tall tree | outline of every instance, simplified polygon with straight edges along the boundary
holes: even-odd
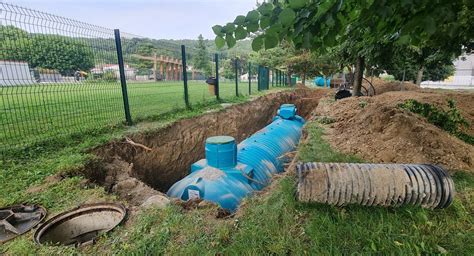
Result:
[[[90,48],[76,39],[59,36],[49,36],[45,37],[33,37],[31,47],[31,55],[28,61],[32,67],[38,67],[57,70],[63,75],[73,75],[75,71],[80,70],[87,71],[94,67],[93,55]]]
[[[89,71],[94,65],[94,57],[90,46],[78,39],[63,36],[51,35],[44,35],[30,34],[23,30],[12,26],[0,26],[0,43],[4,46],[5,50],[0,52],[0,59],[14,61],[25,61],[29,63],[30,67],[34,68],[39,67],[39,68],[52,69],[59,71],[62,75],[71,75],[78,70]]]
[[[202,35],[200,34],[198,38],[197,52],[193,59],[193,67],[196,69],[203,71],[206,76],[212,75],[211,74],[211,63],[210,56],[205,43]]]
[[[360,85],[365,64],[374,52],[374,46],[382,40],[392,39],[401,43],[417,45],[421,43],[437,41],[450,42],[451,48],[445,47],[453,52],[458,52],[473,40],[472,27],[469,16],[472,12],[472,1],[466,0],[441,0],[437,1],[425,0],[408,0],[404,1],[342,0],[275,0],[262,4],[255,10],[251,11],[245,16],[237,16],[234,22],[228,23],[224,26],[217,25],[213,27],[216,37],[215,42],[219,48],[227,44],[230,48],[239,40],[250,36],[254,37],[252,44],[253,49],[257,51],[263,48],[272,48],[278,45],[283,40],[291,40],[297,49],[325,50],[336,45],[346,44],[347,58],[356,66],[355,95],[360,94]],[[438,32],[458,31],[458,33],[445,33],[444,38],[440,38]]]

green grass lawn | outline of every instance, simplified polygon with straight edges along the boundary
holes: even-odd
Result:
[[[212,207],[187,211],[178,206],[170,206],[164,209],[150,209],[139,212],[122,226],[100,239],[96,245],[83,248],[40,246],[34,244],[31,232],[0,246],[0,253],[14,255],[37,254],[45,255],[58,254],[93,254],[142,255],[146,254],[189,255],[269,255],[338,255],[342,254],[419,255],[448,253],[454,255],[471,255],[474,250],[474,225],[472,215],[474,211],[474,175],[460,171],[454,175],[457,193],[454,203],[451,207],[441,210],[429,210],[413,207],[391,208],[354,206],[342,207],[298,203],[295,198],[295,179],[291,174],[275,179],[270,190],[245,200],[244,206],[235,217],[227,219],[215,219],[216,208]],[[25,191],[28,186],[41,183],[46,175],[78,168],[88,157],[80,150],[110,139],[110,135],[78,144],[72,143],[70,147],[48,153],[32,161],[10,165],[0,178],[0,206],[15,202],[29,201],[44,204],[52,216],[62,210],[69,209],[89,200],[118,200],[113,196],[104,192],[103,188],[89,185],[79,176],[68,177],[56,183],[44,185],[43,190]],[[343,162],[364,162],[359,157],[338,153],[323,140],[324,130],[320,124],[312,122],[307,128],[310,139],[299,147],[300,161]],[[182,117],[201,114],[205,109],[191,113],[187,112],[176,115]]]
[[[125,120],[122,94],[120,83],[83,83],[77,84],[71,83],[69,84],[49,84],[29,86],[0,87],[0,151],[14,147],[37,144],[56,138],[91,133],[123,124]],[[132,119],[137,122],[146,119],[150,119],[171,111],[185,108],[183,82],[167,82],[133,83],[128,82],[128,88],[129,102]],[[215,101],[215,97],[209,94],[207,84],[203,81],[189,81],[189,100],[192,105],[205,104]],[[235,88],[235,83],[222,81],[220,85],[220,96],[224,101],[236,97]],[[239,83],[239,95],[248,95],[248,83]],[[257,92],[256,83],[252,84],[252,94]]]

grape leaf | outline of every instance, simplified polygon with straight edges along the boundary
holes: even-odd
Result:
[[[240,15],[236,17],[234,21],[235,24],[238,25],[243,25],[246,19],[246,17],[242,15]]]
[[[223,27],[219,25],[216,25],[212,27],[212,29],[216,35],[221,36],[223,36],[224,32],[223,34]]]
[[[257,36],[252,42],[252,49],[255,51],[260,51],[258,50],[262,49],[264,42],[264,37],[261,35]]]
[[[247,36],[247,31],[241,26],[239,26],[235,31],[235,36],[236,40],[241,40],[246,38]]]
[[[280,22],[284,25],[287,26],[291,25],[294,21],[296,17],[296,16],[295,12],[291,9],[285,9],[280,13],[279,18]]]
[[[216,47],[219,49],[223,48],[225,44],[226,41],[225,40],[222,36],[216,36],[215,41]]]
[[[274,33],[266,33],[265,36],[265,47],[266,49],[270,49],[276,47],[278,45],[279,41],[278,36]]]
[[[292,9],[299,9],[305,6],[307,1],[305,0],[289,0],[289,4]]]

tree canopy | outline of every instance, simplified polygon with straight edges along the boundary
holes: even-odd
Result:
[[[195,69],[203,71],[206,76],[210,76],[211,74],[211,62],[210,55],[207,48],[206,44],[205,44],[203,36],[200,34],[198,38],[198,43],[195,56],[194,55],[193,62],[193,66]]]
[[[338,52],[333,56],[340,56],[340,63],[347,63],[356,64],[356,82],[361,81],[365,63],[382,67],[382,63],[376,62],[385,50],[380,46],[391,47],[398,45],[405,45],[423,48],[427,47],[439,49],[453,58],[472,46],[474,38],[472,17],[474,4],[468,0],[407,0],[403,1],[371,0],[274,0],[262,4],[245,15],[237,16],[234,21],[222,26],[218,24],[212,28],[216,36],[215,42],[218,47],[226,46],[231,47],[235,45],[237,41],[249,37],[253,38],[252,45],[253,50],[271,49],[286,41],[294,45],[296,49],[306,49],[323,54],[330,50]]]
[[[62,36],[50,35],[46,36],[32,35],[18,28],[11,26],[2,26],[0,29],[0,34],[4,35],[0,40],[1,44],[5,47],[6,51],[1,51],[0,59],[4,60],[21,61],[29,62],[30,67],[35,68],[53,69],[64,75],[71,75],[78,70],[90,70],[94,65],[94,60],[92,52],[84,43],[77,39]]]

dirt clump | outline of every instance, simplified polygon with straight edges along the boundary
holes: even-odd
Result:
[[[375,89],[376,95],[380,95],[386,93],[386,92],[397,91],[416,91],[421,90],[421,88],[415,84],[409,82],[391,81],[387,81],[380,78],[372,77],[366,78],[371,82]]]
[[[474,100],[474,93],[464,92],[439,92],[422,90],[420,91],[389,92],[373,97],[349,98],[335,102],[328,100],[323,100],[316,110],[316,114],[331,117],[334,121],[327,128],[327,139],[332,146],[343,152],[358,155],[364,159],[376,163],[432,163],[441,165],[450,170],[466,170],[474,172],[474,146],[468,144],[451,135],[445,131],[427,122],[425,118],[400,108],[398,104],[410,99],[414,99],[424,103],[430,103],[442,108],[446,108],[448,99],[453,99],[457,102],[457,106],[463,116],[472,124],[470,129],[465,132],[474,136],[473,128],[474,122],[474,111],[472,107]]]
[[[100,184],[109,192],[111,192],[117,195],[121,198],[127,201],[132,205],[138,206],[148,201],[152,197],[161,196],[165,196],[164,194],[150,187],[141,181],[134,177],[132,177],[133,173],[133,163],[129,163],[118,157],[114,157],[110,162],[102,163],[95,163],[93,168],[89,168],[85,174],[92,181]]]

